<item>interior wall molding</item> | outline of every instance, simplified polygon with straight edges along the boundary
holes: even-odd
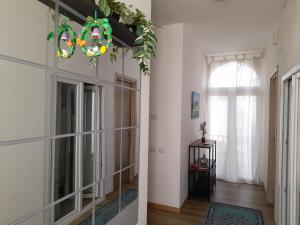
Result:
[[[160,204],[154,203],[152,203],[148,202],[148,207],[150,208],[159,210],[169,212],[180,214],[181,212],[181,208],[174,207]]]
[[[289,71],[285,73],[281,79],[282,79],[283,82],[285,80],[297,73],[300,72],[300,62],[298,62],[297,65],[296,65],[289,70]]]

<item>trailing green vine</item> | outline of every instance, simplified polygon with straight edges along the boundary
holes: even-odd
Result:
[[[156,27],[152,21],[147,19],[144,13],[137,9],[134,10],[131,5],[128,6],[124,3],[119,2],[116,0],[99,0],[99,7],[106,17],[113,15],[120,16],[119,22],[124,24],[128,26],[130,31],[136,35],[137,37],[134,43],[133,54],[133,58],[137,60],[139,64],[141,71],[145,74],[149,75],[150,69],[150,61],[155,55],[156,48],[157,44],[157,40],[155,32]],[[112,51],[110,55],[110,59],[112,62],[116,61],[118,52],[118,46],[114,46]]]

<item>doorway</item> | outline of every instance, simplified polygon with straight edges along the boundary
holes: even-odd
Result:
[[[120,146],[121,151],[117,151],[116,158],[117,165],[121,165],[122,170],[123,169],[135,162],[135,145],[136,135],[134,127],[136,126],[136,118],[137,113],[136,96],[137,81],[126,77],[125,76],[122,80],[122,76],[116,75],[116,81],[118,85],[123,85],[123,88],[118,88],[115,95],[116,101],[116,111],[121,113],[121,106],[122,108],[122,118],[116,118],[117,127],[122,127],[122,132],[117,137],[116,142],[117,146]],[[134,169],[132,166],[130,169],[122,172],[122,185],[132,183],[134,182]],[[116,117],[121,116],[117,112]]]
[[[269,115],[269,136],[268,165],[268,175],[267,186],[266,190],[267,200],[269,203],[274,204],[274,200],[275,180],[276,157],[277,141],[277,109],[278,103],[277,99],[278,95],[278,68],[275,73],[273,75],[270,80],[270,84]]]

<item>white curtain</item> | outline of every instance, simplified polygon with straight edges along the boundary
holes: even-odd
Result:
[[[252,55],[236,55],[228,57],[207,57],[207,78],[206,76],[207,104],[208,137],[217,141],[217,178],[230,182],[247,183],[260,183],[260,167],[259,158],[261,157],[262,143],[261,137],[262,125],[262,98],[261,59],[260,54]]]

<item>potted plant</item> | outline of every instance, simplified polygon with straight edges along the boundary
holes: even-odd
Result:
[[[204,122],[200,124],[200,130],[198,130],[202,132],[202,138],[201,139],[202,143],[205,143],[206,141],[205,134],[207,134],[206,125],[206,121],[204,121]]]
[[[116,0],[94,0],[100,9],[106,17],[113,16],[119,17],[119,22],[123,24],[128,27],[129,31],[136,35],[137,37],[134,44],[133,53],[133,58],[137,60],[139,64],[141,71],[145,74],[149,75],[150,71],[150,61],[155,55],[155,53],[157,42],[155,31],[154,31],[156,27],[153,21],[147,19],[144,13],[137,9],[133,9],[131,5],[128,6],[124,3],[120,2]],[[118,46],[113,46],[113,49],[110,58],[112,62],[116,60],[118,52]]]

